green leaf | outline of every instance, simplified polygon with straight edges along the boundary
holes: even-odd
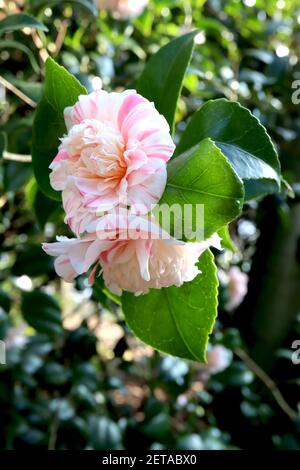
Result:
[[[227,225],[218,230],[218,234],[221,238],[222,239],[221,243],[222,247],[227,249],[233,252],[235,252],[238,250],[236,246],[231,238],[228,225]]]
[[[129,293],[124,293],[122,297],[122,305],[126,320],[133,333],[146,343],[158,350],[179,357],[205,362],[205,353],[209,335],[212,330],[217,313],[217,288],[218,284],[213,256],[209,250],[202,254],[198,263],[201,273],[191,282],[185,283],[179,288],[173,286],[158,290],[152,289],[148,295],[135,296]]]
[[[66,131],[63,112],[66,107],[74,105],[77,100],[79,95],[86,94],[86,90],[73,75],[72,75],[64,68],[58,65],[53,59],[49,58],[46,63],[46,74],[44,95],[37,108],[33,128],[32,159],[35,176],[38,184],[42,191],[49,197],[53,199],[60,200],[60,193],[53,190],[49,181],[49,166],[58,151],[59,140]]]
[[[63,365],[57,362],[52,361],[50,362],[46,362],[43,366],[40,372],[44,382],[50,385],[60,386],[65,384],[69,381],[71,377],[71,373],[70,369]]]
[[[65,1],[59,0],[29,0],[29,7],[34,10],[36,9],[40,9],[46,6],[57,6],[69,4],[74,4],[85,9],[88,12],[94,16],[97,16],[98,12],[97,9],[92,0],[91,1],[87,0],[69,0]]]
[[[43,229],[50,218],[53,214],[57,215],[61,208],[61,204],[59,202],[49,198],[42,193],[37,184],[34,178],[28,183],[26,189],[25,194],[28,205],[33,209],[37,220],[40,227]]]
[[[198,222],[199,229],[204,229],[204,237],[197,235],[198,240],[207,238],[239,215],[242,208],[244,194],[242,182],[217,146],[209,139],[205,139],[187,152],[172,160],[168,165],[168,176],[166,188],[161,200],[161,204],[166,203],[169,207],[176,203],[181,206],[184,217],[174,217],[174,221],[171,220],[171,233],[176,236],[175,230],[181,229],[186,238],[193,239],[185,233],[184,226],[187,222],[187,204],[191,205],[192,209],[189,224],[193,228],[192,222]],[[199,224],[199,216],[196,211],[196,205],[204,205],[204,227]],[[163,227],[167,229],[162,221]]]
[[[169,417],[167,413],[163,412],[158,414],[151,419],[147,422],[145,424],[142,428],[144,434],[148,437],[156,440],[163,441],[169,437],[171,432],[171,425]]]
[[[24,184],[26,184],[32,175],[32,167],[31,163],[27,163],[21,162],[4,160],[4,166],[3,183],[5,191],[8,192],[10,191],[15,192],[21,189]]]
[[[61,318],[61,311],[56,299],[41,291],[36,290],[31,292],[24,292],[22,300],[22,311],[25,321],[36,330],[41,333],[52,335],[61,334],[63,330]]]
[[[182,87],[183,80],[185,73],[190,61],[194,46],[194,38],[198,31],[194,31],[173,40],[159,50],[148,62],[138,82],[137,87],[138,92],[146,98],[154,102],[157,109],[160,113],[164,115],[169,124],[171,130],[173,132],[176,107],[177,103]]]
[[[202,106],[193,116],[186,128],[175,152],[175,157],[193,146],[205,138],[210,137],[222,151],[245,184],[245,199],[249,200],[270,193],[278,192],[280,188],[280,166],[277,154],[271,141],[265,129],[260,123],[256,117],[238,103],[229,101],[225,99],[210,100]]]
[[[285,194],[292,199],[296,198],[295,197],[295,193],[292,187],[286,179],[282,177],[281,180],[283,193]]]
[[[122,449],[122,438],[120,430],[118,426],[115,422],[108,418],[104,416],[91,416],[89,420],[89,424],[90,436],[92,445],[95,450],[117,450]]]
[[[4,19],[0,21],[0,35],[8,31],[12,31],[21,30],[26,27],[27,27],[44,31],[48,31],[48,29],[45,25],[38,21],[33,17],[27,14],[23,13],[18,13],[20,14],[15,14],[7,16]]]
[[[27,46],[22,43],[18,41],[10,40],[2,40],[0,43],[0,49],[16,49],[21,51],[27,55],[33,70],[38,74],[40,73],[40,68],[35,57],[33,53]],[[29,83],[29,85],[33,85],[31,84]]]
[[[44,276],[54,271],[53,264],[53,259],[49,260],[49,256],[43,251],[39,245],[33,244],[26,244],[22,251],[17,249],[16,254],[16,259],[11,269],[12,274],[15,276],[19,276],[26,275],[31,277],[40,276]]]

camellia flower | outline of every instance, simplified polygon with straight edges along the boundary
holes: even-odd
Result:
[[[220,238],[216,234],[206,241],[198,243],[186,243],[173,239],[156,224],[154,220],[129,214],[126,219],[121,215],[116,218],[114,214],[109,214],[90,224],[88,229],[93,232],[78,239],[58,238],[58,242],[43,244],[43,249],[49,254],[57,257],[55,264],[56,272],[67,281],[72,281],[76,276],[85,272],[93,265],[93,269],[89,278],[92,283],[98,267],[100,268],[105,284],[112,292],[121,295],[123,290],[139,294],[148,292],[150,288],[160,288],[174,285],[179,287],[185,282],[193,280],[200,272],[196,264],[200,255],[211,245],[221,249]]]
[[[210,372],[208,373],[214,374],[219,373],[226,369],[231,364],[233,355],[231,350],[228,349],[221,345],[217,345],[207,350],[207,363],[204,367]]]
[[[66,213],[65,221],[77,236],[86,231],[88,224],[104,211],[108,211],[119,205],[129,206],[136,214],[145,214],[158,202],[165,188],[166,182],[166,163],[170,158],[174,149],[174,144],[170,135],[168,123],[163,116],[158,113],[153,104],[132,90],[119,93],[108,93],[102,90],[97,90],[88,95],[82,95],[74,106],[65,109],[64,116],[68,133],[62,138],[58,153],[50,165],[50,181],[53,188],[62,192],[63,205]]]
[[[141,14],[147,5],[149,0],[95,0],[95,4],[98,9],[103,9],[111,12],[116,19],[126,19],[130,18],[135,17]]]
[[[248,284],[249,278],[247,274],[243,272],[236,266],[232,266],[229,271],[228,274],[229,301],[227,302],[226,307],[228,310],[232,310],[238,307],[242,302],[247,293],[248,289]]]

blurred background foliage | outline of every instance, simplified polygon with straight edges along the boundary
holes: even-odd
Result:
[[[292,364],[292,342],[300,337],[300,237],[300,210],[299,105],[292,103],[292,83],[300,77],[300,4],[295,0],[150,0],[142,12],[120,13],[114,0],[114,10],[97,9],[89,0],[58,1],[50,0],[5,1],[0,0],[0,21],[15,13],[29,13],[48,28],[47,32],[40,29],[0,28],[0,155],[1,218],[0,223],[0,339],[6,343],[6,365],[0,365],[0,446],[5,449],[38,448],[61,449],[209,449],[262,448],[300,449],[299,389],[300,385],[300,366]],[[68,234],[59,206],[41,193],[35,183],[30,162],[31,131],[35,105],[41,94],[43,79],[43,63],[49,54],[72,73],[90,90],[101,83],[106,90],[120,90],[134,86],[147,58],[170,39],[198,27],[195,52],[186,77],[177,115],[177,139],[190,116],[207,99],[222,97],[239,101],[253,112],[267,128],[279,152],[284,176],[294,190],[294,199],[288,186],[282,193],[245,206],[243,216],[229,228],[237,250],[226,250],[217,257],[220,282],[219,318],[211,338],[206,366],[158,354],[135,339],[127,329],[118,302],[99,286],[93,292],[85,278],[79,278],[75,285],[66,284],[56,277],[51,259],[40,248],[41,241],[54,239],[56,233]]]

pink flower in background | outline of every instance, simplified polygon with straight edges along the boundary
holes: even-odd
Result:
[[[226,305],[227,310],[232,310],[238,307],[242,302],[247,293],[248,289],[248,283],[249,279],[248,275],[240,270],[236,265],[230,268],[228,274],[228,278],[229,300]]]
[[[147,213],[153,204],[158,202],[165,188],[166,180],[166,163],[170,158],[174,150],[174,144],[170,135],[168,123],[163,116],[158,113],[153,104],[132,90],[121,93],[108,93],[102,90],[97,90],[88,95],[82,95],[74,106],[65,109],[64,115],[68,133],[62,139],[59,151],[50,166],[51,171],[50,178],[51,185],[55,190],[62,191],[63,204],[66,215],[65,221],[78,236],[85,231],[88,224],[104,211],[108,211],[121,204],[128,206],[138,214]]]
[[[123,224],[124,219],[121,214],[116,228],[114,215],[109,214],[90,224],[87,230],[92,232],[81,239],[68,239],[61,236],[56,243],[47,243],[43,245],[43,249],[52,256],[58,256],[55,262],[55,271],[67,281],[72,281],[76,276],[85,272],[94,264],[89,282],[93,281],[98,266],[101,270],[105,285],[114,293],[120,295],[123,290],[139,294],[148,292],[150,288],[157,288],[168,287],[172,285],[180,286],[185,282],[193,280],[200,272],[196,264],[200,255],[210,246],[214,246],[220,249],[220,238],[216,235],[201,243],[186,243],[175,240],[169,236],[152,220],[129,214],[129,218],[135,222],[137,228],[128,230],[128,226]]]
[[[30,337],[26,336],[26,331],[27,327],[26,323],[23,322],[17,326],[13,327],[10,328],[5,338],[5,344],[8,350],[9,349],[14,347],[22,349],[27,343]]]
[[[148,4],[149,0],[95,0],[95,4],[97,8],[107,10],[111,12],[116,19],[122,19],[131,18],[140,15]]]
[[[221,345],[216,345],[207,351],[207,364],[203,367],[210,372],[208,373],[215,374],[221,372],[227,368],[230,364],[233,356],[232,352],[228,349]]]

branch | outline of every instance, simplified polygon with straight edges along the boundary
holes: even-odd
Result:
[[[4,87],[12,92],[27,104],[32,107],[35,108],[37,105],[38,104],[26,95],[20,90],[11,83],[4,78],[5,77],[0,76],[0,84],[4,86]]]
[[[275,383],[266,373],[245,351],[238,347],[234,352],[249,368],[263,383],[269,390],[273,396],[275,400],[285,414],[293,421],[297,418],[298,414],[295,410],[291,408],[282,395],[280,391]]]
[[[55,54],[58,54],[61,49],[61,48],[63,45],[69,22],[68,20],[63,20],[60,25],[60,26],[57,37],[56,36],[55,47]]]
[[[3,159],[10,161],[13,161],[25,163],[29,163],[33,160],[32,159],[31,155],[27,155],[12,153],[5,151],[3,153]]]
[[[46,49],[43,45],[43,43],[39,34],[38,31],[33,31],[31,34],[33,41],[39,52],[40,58],[44,64],[49,56],[49,55]]]
[[[56,446],[58,429],[59,425],[59,421],[58,414],[56,411],[53,417],[53,420],[50,427],[50,432],[48,446],[48,450],[55,450]]]

